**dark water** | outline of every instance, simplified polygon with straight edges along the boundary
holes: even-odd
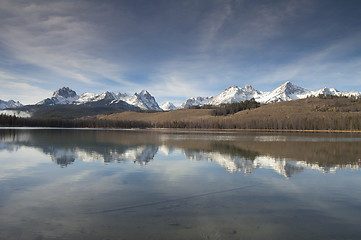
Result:
[[[361,239],[361,135],[301,134],[206,132],[135,131],[36,129],[0,129],[0,239]]]

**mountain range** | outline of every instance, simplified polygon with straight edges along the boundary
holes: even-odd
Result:
[[[339,91],[333,88],[328,88],[326,87],[322,89],[314,91],[309,90],[296,85],[288,81],[282,85],[270,92],[265,92],[259,91],[255,89],[250,85],[246,84],[243,88],[236,86],[232,86],[224,90],[224,91],[213,97],[210,97],[208,102],[201,103],[207,105],[218,105],[223,104],[234,103],[252,99],[253,98],[258,102],[268,104],[266,103],[270,103],[295,100],[307,98],[309,96],[318,96],[319,94],[341,96],[361,96],[361,92],[353,91],[349,92]],[[200,105],[195,103],[194,105]]]
[[[100,94],[86,93],[79,95],[73,90],[68,87],[64,87],[54,92],[52,96],[41,101],[32,106],[40,107],[59,106],[65,106],[106,107],[110,107],[123,110],[140,110],[165,111],[174,110],[178,108],[186,108],[193,106],[212,105],[218,105],[249,100],[253,98],[260,103],[269,103],[296,100],[305,98],[309,96],[317,96],[320,94],[340,96],[361,96],[361,92],[355,91],[346,92],[326,87],[319,90],[313,91],[303,88],[288,81],[277,88],[270,92],[264,92],[256,90],[252,86],[247,84],[242,88],[235,86],[229,87],[214,97],[195,97],[186,99],[180,107],[177,107],[170,102],[165,102],[159,106],[156,100],[149,92],[145,90],[129,95],[125,93],[116,93],[107,91]],[[11,100],[7,102],[0,100],[0,109],[15,109],[23,107],[22,103]]]
[[[84,93],[79,96],[76,92],[71,89],[67,87],[64,87],[54,92],[52,98],[47,98],[37,103],[36,105],[41,106],[61,105],[68,104],[74,105],[97,106],[117,106],[121,105],[124,109],[131,110],[137,109],[162,111],[155,99],[148,91],[144,90],[140,92],[133,95],[129,95],[125,93],[116,93],[107,91],[100,94],[88,93]]]

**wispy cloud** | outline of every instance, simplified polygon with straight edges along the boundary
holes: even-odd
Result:
[[[64,77],[88,84],[97,85],[102,83],[96,80],[100,78],[106,78],[122,84],[131,84],[123,79],[120,75],[122,69],[119,65],[112,63],[107,60],[91,54],[93,49],[102,48],[104,43],[102,38],[96,30],[94,25],[80,19],[80,17],[73,15],[75,10],[69,11],[74,5],[71,1],[32,3],[31,4],[21,3],[16,4],[9,1],[4,1],[1,7],[2,11],[8,12],[11,17],[2,20],[0,40],[13,55],[13,57],[24,64],[29,64],[37,66],[59,74]]]

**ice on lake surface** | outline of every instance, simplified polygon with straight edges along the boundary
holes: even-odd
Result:
[[[219,132],[128,130],[26,129],[0,129],[0,239],[361,239],[361,135],[329,134]]]

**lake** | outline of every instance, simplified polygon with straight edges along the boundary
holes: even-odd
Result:
[[[361,134],[270,133],[205,131],[67,129],[2,129],[0,135],[0,239],[199,239],[361,239]]]

